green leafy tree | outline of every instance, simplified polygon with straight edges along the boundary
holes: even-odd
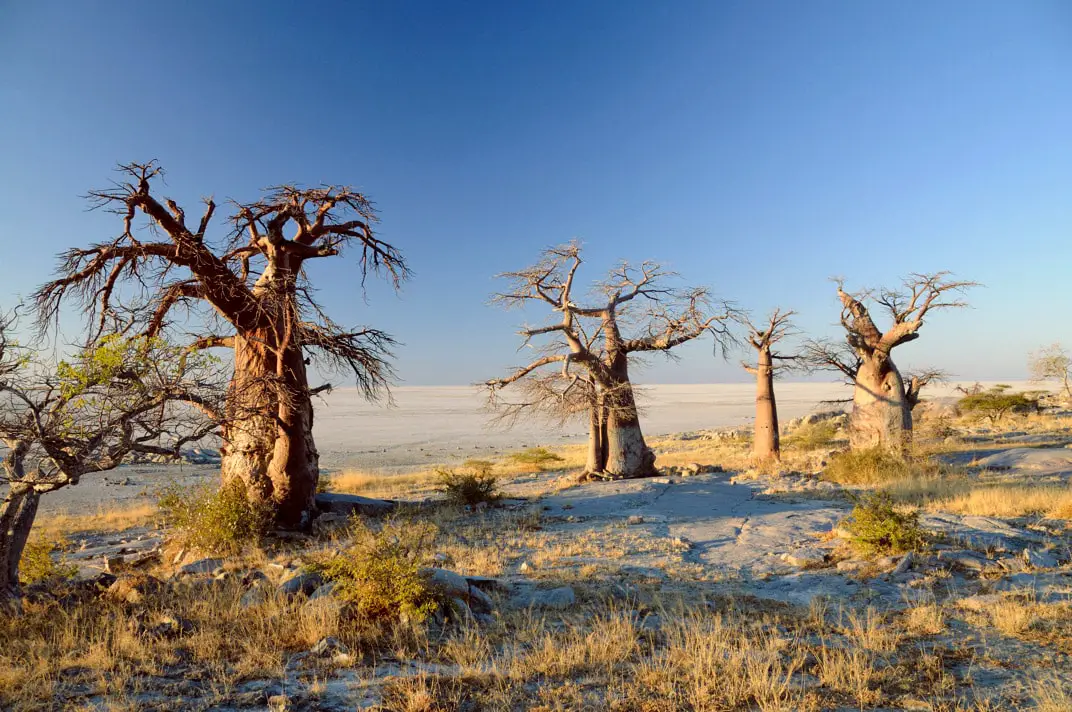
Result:
[[[181,448],[216,431],[224,386],[216,359],[172,345],[160,338],[108,336],[79,350],[71,359],[51,365],[33,357],[12,338],[14,318],[0,319],[0,439],[6,447],[0,482],[8,486],[0,506],[0,600],[18,600],[19,563],[33,525],[41,495],[77,484],[86,474],[114,469],[132,452],[178,456]]]
[[[996,423],[1009,413],[1024,413],[1038,411],[1040,392],[1010,392],[1010,386],[1005,384],[999,384],[991,388],[968,393],[958,401],[957,406],[962,413],[974,415],[988,419],[992,424]]]

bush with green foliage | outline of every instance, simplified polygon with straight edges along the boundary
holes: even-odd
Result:
[[[239,552],[247,545],[259,543],[271,526],[273,511],[270,503],[253,503],[247,498],[245,484],[239,480],[233,480],[217,490],[207,485],[188,489],[173,484],[166,488],[158,500],[158,505],[166,523],[178,530],[185,545],[215,554],[231,554]]]
[[[493,464],[487,461],[470,460],[462,465],[467,471],[459,472],[448,469],[437,469],[436,474],[440,487],[440,491],[444,493],[448,502],[459,505],[475,505],[481,503],[493,503],[502,498],[498,488],[498,479],[492,472]]]
[[[23,550],[19,564],[19,579],[24,586],[39,583],[51,583],[64,581],[75,577],[79,571],[77,566],[66,562],[62,555],[64,543],[52,540],[38,539],[27,542]],[[60,554],[59,560],[53,556],[54,552]]]
[[[957,408],[963,414],[987,418],[992,424],[996,423],[1006,415],[1010,413],[1026,413],[1038,411],[1041,392],[1010,392],[1010,386],[1005,384],[1000,384],[985,390],[975,388],[958,401]]]
[[[925,537],[918,523],[918,513],[914,511],[900,511],[895,507],[890,493],[876,492],[859,499],[844,525],[851,535],[850,542],[856,551],[865,556],[896,554],[921,549],[925,544]]]
[[[377,529],[356,518],[352,525],[353,542],[347,549],[328,559],[316,562],[311,568],[335,583],[334,594],[351,605],[357,614],[370,620],[405,620],[418,623],[428,618],[441,604],[440,594],[420,569],[432,565],[431,549],[438,531],[434,525],[424,522],[385,521]]]
[[[563,462],[563,458],[543,447],[533,447],[520,452],[510,454],[508,457],[518,464],[534,466],[541,471],[547,468],[553,464]]]

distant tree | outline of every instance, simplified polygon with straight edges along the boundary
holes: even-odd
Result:
[[[999,384],[986,390],[976,389],[968,393],[958,401],[957,406],[960,411],[965,414],[972,414],[987,418],[994,425],[1009,413],[1019,413],[1036,412],[1039,407],[1040,392],[1010,392],[1011,385]]]
[[[7,601],[18,598],[18,568],[42,495],[75,484],[86,474],[114,469],[132,452],[177,456],[184,445],[201,439],[217,430],[227,380],[214,359],[170,345],[158,337],[112,335],[80,350],[73,359],[51,366],[32,357],[11,338],[12,319],[0,319],[0,440],[7,447],[0,481],[8,487],[0,507],[0,599]]]
[[[791,319],[796,312],[776,309],[769,316],[766,324],[759,327],[746,317],[744,322],[748,332],[748,342],[756,352],[756,364],[742,363],[743,367],[756,377],[757,386],[755,423],[753,442],[753,454],[756,461],[780,460],[780,445],[777,409],[774,387],[775,376],[779,368],[778,361],[793,360],[795,356],[778,353],[773,347],[792,333]]]
[[[837,293],[842,305],[841,324],[847,333],[844,345],[821,340],[808,342],[806,349],[811,367],[837,370],[854,384],[853,408],[850,420],[850,443],[854,450],[879,446],[902,450],[911,442],[912,408],[918,401],[920,388],[933,378],[918,377],[907,385],[892,358],[892,349],[917,338],[926,316],[934,310],[967,306],[960,298],[948,299],[949,295],[959,295],[977,283],[952,280],[948,271],[929,274],[913,274],[903,280],[902,289],[892,290],[862,291],[854,294],[845,291],[839,279]],[[892,324],[884,331],[878,330],[867,304],[880,307],[888,315]]]
[[[1059,343],[1054,343],[1031,354],[1029,364],[1032,380],[1037,381],[1056,380],[1062,383],[1063,398],[1067,401],[1072,403],[1072,359]]]
[[[675,289],[664,284],[674,275],[652,261],[635,267],[623,262],[596,286],[592,303],[584,306],[574,301],[575,276],[582,262],[580,245],[573,243],[546,250],[538,263],[521,271],[499,275],[510,283],[508,289],[494,297],[494,301],[508,308],[537,303],[545,305],[562,318],[544,326],[523,328],[521,334],[527,347],[535,337],[553,337],[539,349],[539,357],[505,377],[486,382],[493,406],[504,407],[498,391],[514,383],[530,379],[521,406],[511,406],[518,412],[557,409],[568,414],[587,410],[590,422],[589,475],[605,478],[643,477],[655,473],[655,457],[644,441],[629,372],[630,355],[652,352],[668,353],[672,348],[710,333],[718,345],[731,338],[726,324],[735,315],[729,304],[719,304],[717,314],[705,288]],[[550,366],[559,369],[554,379],[545,377]]]
[[[389,383],[391,337],[373,328],[347,329],[335,324],[314,301],[305,268],[308,260],[338,256],[349,246],[361,249],[357,276],[363,282],[369,270],[386,272],[396,286],[408,274],[400,253],[372,233],[375,211],[365,196],[347,187],[301,188],[288,184],[270,189],[260,201],[233,204],[230,233],[212,245],[206,235],[217,205],[210,198],[196,227],[189,227],[183,209],[172,200],[154,196],[153,189],[163,170],[154,163],[120,166],[123,181],[113,188],[89,193],[94,205],[122,215],[123,231],[111,241],[71,250],[62,255],[57,278],[35,294],[41,323],[55,322],[64,298],[71,296],[86,309],[98,333],[105,333],[120,318],[127,333],[140,333],[152,339],[168,332],[177,340],[183,329],[211,325],[188,342],[191,349],[232,348],[234,369],[229,389],[226,424],[223,431],[222,474],[224,481],[243,480],[251,500],[273,504],[280,525],[295,526],[308,522],[318,479],[318,453],[314,445],[312,395],[326,387],[310,388],[306,368],[310,357],[320,358],[327,369],[350,371],[367,398],[381,393]],[[206,319],[175,321],[175,313],[207,304]],[[139,215],[149,229],[149,241],[134,234]]]

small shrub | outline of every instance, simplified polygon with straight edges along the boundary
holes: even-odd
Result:
[[[828,420],[823,420],[813,423],[803,423],[786,436],[782,441],[785,446],[799,449],[810,450],[828,447],[838,438],[837,424]]]
[[[918,514],[915,510],[904,512],[896,510],[890,495],[884,492],[878,492],[858,500],[845,524],[851,535],[851,542],[854,549],[866,556],[894,554],[922,548],[925,543],[924,535],[918,524]]]
[[[41,539],[28,541],[23,550],[19,564],[19,580],[24,585],[60,582],[73,578],[78,572],[78,567],[72,564],[68,564],[62,556],[64,542]],[[61,553],[58,561],[52,554],[57,552]]]
[[[401,523],[387,520],[376,530],[359,519],[352,524],[353,542],[351,546],[330,559],[316,563],[313,567],[336,584],[335,594],[352,605],[358,614],[369,619],[423,621],[436,610],[440,602],[437,592],[421,572],[421,568],[431,564],[431,546],[439,530],[429,523]]]
[[[245,486],[240,480],[233,480],[216,490],[208,486],[186,489],[173,484],[165,489],[157,502],[166,523],[178,529],[186,545],[216,554],[234,554],[247,545],[259,543],[271,525],[273,512],[270,504],[249,502]]]
[[[846,451],[833,455],[821,476],[825,479],[843,484],[868,484],[883,483],[922,475],[924,471],[935,468],[925,462],[903,457],[896,451],[879,446],[867,449]]]
[[[537,447],[533,448],[529,448],[523,451],[509,455],[509,458],[518,464],[535,466],[540,470],[545,469],[552,464],[562,462],[563,458],[556,454],[542,447]]]
[[[492,472],[492,463],[478,460],[468,460],[463,467],[467,467],[468,472],[458,472],[446,469],[440,469],[436,472],[441,492],[445,493],[447,500],[453,504],[464,505],[475,505],[479,503],[493,503],[501,498],[501,494],[498,490],[498,479]]]

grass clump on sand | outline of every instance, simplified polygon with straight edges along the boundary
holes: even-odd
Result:
[[[540,470],[548,469],[552,465],[564,462],[562,457],[543,447],[533,447],[520,452],[509,454],[509,459],[519,464],[533,466]]]
[[[876,492],[859,499],[845,524],[851,535],[850,541],[854,549],[861,554],[867,556],[895,554],[922,548],[926,542],[918,521],[918,514],[915,510],[901,511],[895,507],[891,496],[884,492]]]
[[[158,505],[164,520],[178,531],[185,545],[216,554],[235,554],[247,545],[259,542],[268,530],[273,519],[270,504],[249,502],[244,483],[235,479],[217,490],[207,485],[187,490],[175,485],[168,486],[159,498]]]
[[[905,457],[893,450],[879,446],[867,449],[846,451],[833,455],[821,476],[825,479],[842,484],[856,485],[884,483],[938,474],[937,466],[918,458]]]
[[[437,469],[437,477],[441,492],[445,494],[447,501],[453,504],[468,506],[493,503],[502,498],[498,486],[498,478],[492,473],[493,463],[481,460],[470,460],[463,464],[467,471],[459,472],[448,469]]]
[[[440,603],[438,593],[421,570],[431,564],[431,547],[439,531],[433,524],[386,521],[377,529],[360,520],[355,520],[351,529],[353,540],[347,549],[332,557],[314,564],[313,568],[335,583],[334,595],[351,604],[359,616],[372,620],[403,620],[416,623],[422,622],[435,612]]]
[[[73,578],[78,572],[78,567],[68,563],[62,558],[63,542],[49,539],[38,539],[27,542],[20,559],[19,566],[19,574],[20,582],[24,585],[59,582]],[[53,558],[53,553],[60,553],[60,559]]]
[[[803,423],[782,439],[782,443],[785,447],[803,450],[811,450],[829,447],[835,442],[839,435],[837,424],[828,420],[811,423]]]

